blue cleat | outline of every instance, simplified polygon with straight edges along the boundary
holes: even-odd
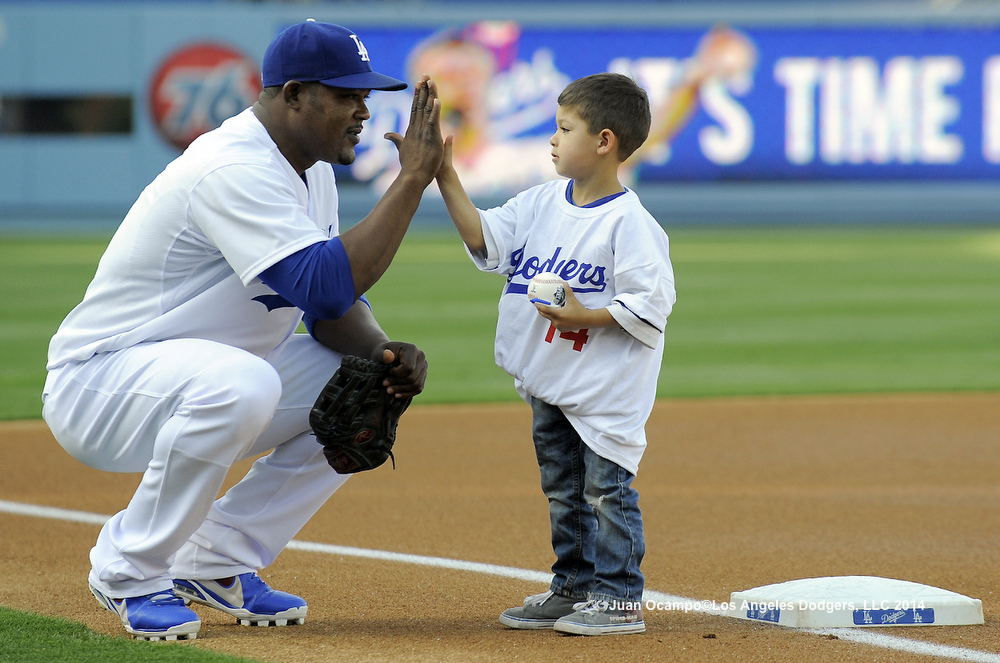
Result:
[[[174,593],[186,601],[191,601],[212,607],[236,617],[238,625],[281,626],[304,623],[307,611],[307,603],[301,598],[289,593],[273,590],[255,572],[248,572],[234,577],[215,580],[174,580]]]
[[[91,584],[90,589],[101,606],[119,615],[127,632],[142,640],[166,640],[195,639],[202,623],[196,613],[185,606],[185,602],[169,590],[142,596],[122,598],[111,598],[95,588]]]

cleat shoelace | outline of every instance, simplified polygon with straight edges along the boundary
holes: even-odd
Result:
[[[149,602],[156,606],[185,606],[183,599],[182,599],[171,592],[166,592],[149,597]]]

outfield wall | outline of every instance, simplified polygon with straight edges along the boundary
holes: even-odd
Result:
[[[1000,200],[1000,8],[959,3],[752,3],[582,4],[567,13],[566,4],[378,3],[355,4],[131,3],[0,3],[0,220],[120,216],[150,180],[197,135],[250,104],[259,89],[259,61],[267,44],[281,28],[310,16],[357,29],[378,71],[411,80],[424,68],[450,62],[435,78],[467,76],[453,88],[469,99],[450,116],[461,116],[471,141],[466,153],[468,183],[479,203],[490,204],[529,184],[553,177],[547,143],[554,125],[555,96],[570,79],[603,70],[632,74],[648,91],[655,110],[666,105],[703,52],[709,30],[722,23],[745,45],[750,59],[700,85],[692,113],[666,138],[656,141],[626,177],[663,222],[996,222]],[[373,93],[369,121],[354,165],[336,168],[343,184],[345,222],[363,215],[393,175],[395,152],[380,136],[403,128],[409,103],[407,94]],[[444,207],[431,195],[421,209],[423,219],[439,218]]]

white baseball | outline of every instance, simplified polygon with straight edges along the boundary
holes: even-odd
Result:
[[[546,272],[535,275],[528,284],[527,294],[530,301],[556,307],[564,307],[566,300],[566,295],[564,281],[554,273]]]

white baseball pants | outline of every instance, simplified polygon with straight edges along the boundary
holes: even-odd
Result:
[[[142,480],[129,505],[106,522],[91,553],[90,582],[103,593],[116,598],[143,595],[171,588],[173,578],[206,579],[226,577],[268,566],[315,513],[349,477],[332,471],[308,425],[308,413],[319,392],[338,367],[341,357],[306,335],[296,334],[275,358],[266,360],[228,345],[197,339],[178,339],[143,344],[51,370],[46,383],[43,416],[60,445],[84,464],[108,472],[143,472]],[[217,499],[227,472],[234,462],[268,451],[238,484]]]

